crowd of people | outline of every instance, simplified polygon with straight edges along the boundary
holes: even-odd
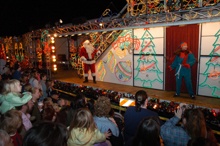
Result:
[[[36,69],[22,70],[18,63],[13,70],[7,68],[7,72],[1,75],[0,113],[0,145],[3,146],[87,146],[174,146],[218,146],[217,141],[211,129],[206,124],[204,116],[199,108],[193,109],[180,107],[175,113],[174,117],[166,121],[160,120],[158,113],[152,111],[147,108],[148,98],[146,91],[140,89],[135,95],[135,106],[127,108],[126,112],[122,115],[113,110],[109,97],[101,96],[95,101],[92,99],[87,99],[83,94],[79,94],[71,100],[67,100],[64,96],[55,89],[53,80],[49,79],[44,72],[40,72]]]

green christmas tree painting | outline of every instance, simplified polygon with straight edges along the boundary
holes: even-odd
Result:
[[[220,28],[219,30],[215,35],[216,39],[212,46],[213,46],[213,48],[210,54],[209,53],[210,58],[206,64],[206,70],[201,74],[204,76],[205,80],[201,83],[200,82],[199,87],[202,91],[202,89],[207,88],[212,91],[211,95],[212,94],[211,96],[215,97],[220,98]]]
[[[140,83],[142,87],[151,88],[162,89],[163,87],[163,79],[162,81],[163,76],[163,72],[161,72],[159,67],[158,66],[159,61],[158,61],[156,57],[155,46],[154,41],[153,43],[154,38],[150,33],[148,30],[145,30],[140,40],[142,40],[141,46],[137,56],[134,56],[135,64],[134,63],[135,73],[134,80],[136,85],[140,86]]]

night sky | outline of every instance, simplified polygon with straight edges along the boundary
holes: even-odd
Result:
[[[72,23],[83,20],[97,19],[100,18],[105,9],[109,8],[112,13],[110,14],[114,15],[120,12],[122,8],[127,4],[126,0],[78,0],[80,1],[74,0],[61,0],[58,2],[54,0],[28,0],[30,1],[24,0],[5,0],[1,1],[0,8],[0,37],[11,36],[19,36],[28,32],[42,28],[45,28],[46,24],[48,24],[52,27],[53,25],[54,27],[56,22],[59,22],[59,18],[63,20],[63,24],[67,24]]]

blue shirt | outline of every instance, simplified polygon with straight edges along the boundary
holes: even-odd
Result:
[[[94,116],[94,120],[99,130],[103,133],[104,133],[106,132],[110,129],[113,135],[117,137],[119,136],[119,130],[115,123],[114,123],[106,117],[100,117]]]
[[[161,130],[160,133],[163,140],[165,146],[186,146],[188,142],[190,139],[190,137],[184,129],[184,128],[180,126],[176,126],[176,125],[179,121],[180,119],[175,116],[173,117],[167,121],[161,126]]]

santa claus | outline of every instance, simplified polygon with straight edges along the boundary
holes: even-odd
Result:
[[[83,67],[85,80],[84,79],[83,83],[87,83],[88,81],[88,72],[90,68],[93,79],[93,83],[96,83],[96,77],[95,62],[96,62],[95,59],[95,55],[99,55],[100,53],[100,51],[99,51],[93,47],[93,45],[89,42],[91,41],[87,40],[83,42],[83,45],[80,50],[80,59],[83,63]]]

